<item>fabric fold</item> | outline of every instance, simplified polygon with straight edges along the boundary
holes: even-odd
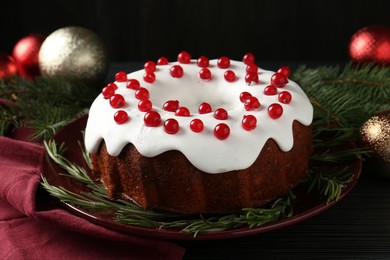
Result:
[[[0,136],[0,242],[0,259],[92,259],[181,259],[184,254],[184,249],[170,241],[140,237],[122,233],[96,225],[83,218],[77,216],[57,205],[50,204],[50,196],[40,187],[41,175],[40,168],[44,153],[44,147],[40,144],[22,141]]]

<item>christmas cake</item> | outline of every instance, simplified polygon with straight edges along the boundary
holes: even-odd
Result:
[[[115,76],[115,81],[104,87],[91,106],[85,134],[86,147],[91,156],[93,176],[104,184],[111,199],[125,198],[146,209],[167,211],[185,214],[210,214],[239,212],[242,208],[261,206],[286,194],[306,176],[312,148],[312,135],[310,126],[313,115],[313,108],[303,90],[294,82],[288,79],[290,72],[288,67],[282,67],[276,72],[264,70],[257,67],[252,54],[246,54],[242,61],[234,61],[226,57],[210,60],[204,56],[192,60],[188,52],[181,52],[176,62],[169,62],[163,57],[156,62],[146,61],[144,69],[128,74],[120,70]]]

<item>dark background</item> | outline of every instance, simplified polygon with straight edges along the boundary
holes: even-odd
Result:
[[[80,1],[70,0],[48,1],[8,0],[2,2],[0,20],[0,51],[10,54],[15,43],[21,38],[31,33],[39,33],[47,35],[59,28],[72,25],[83,26],[96,32],[103,40],[109,49],[110,61],[137,61],[154,60],[161,56],[167,56],[172,61],[181,50],[187,50],[194,57],[205,55],[214,58],[224,55],[239,60],[246,52],[253,52],[257,60],[270,61],[348,61],[348,44],[353,33],[364,26],[378,24],[390,26],[390,0],[350,1],[328,0],[324,1],[294,0],[287,1],[275,0],[174,0],[167,1],[139,0],[130,1],[118,0],[88,0]]]

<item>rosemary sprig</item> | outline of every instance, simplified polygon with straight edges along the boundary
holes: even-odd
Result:
[[[308,192],[312,192],[315,188],[322,196],[326,198],[326,202],[329,203],[332,201],[337,201],[342,193],[343,188],[345,188],[353,179],[353,174],[349,173],[348,168],[344,168],[340,170],[334,170],[330,171],[334,174],[330,174],[323,171],[316,171],[318,172],[311,171],[307,178],[307,183],[309,183]]]
[[[44,141],[44,145],[48,154],[53,161],[67,172],[72,177],[76,180],[87,185],[90,185],[95,186],[95,184],[89,176],[84,168],[78,165],[72,163],[62,155],[62,152],[64,152],[64,148],[63,144],[61,144],[58,149],[56,144],[53,140],[47,141],[49,142]]]
[[[78,194],[68,190],[63,187],[52,186],[44,177],[42,185],[50,194],[64,202],[80,207],[84,209],[103,214],[107,212],[115,212],[113,219],[119,223],[142,227],[153,227],[159,229],[177,229],[183,232],[189,232],[196,236],[201,232],[220,231],[245,226],[252,228],[293,215],[292,204],[294,197],[292,193],[283,198],[278,199],[267,207],[257,208],[247,208],[243,209],[241,214],[231,214],[223,216],[216,216],[204,218],[203,216],[189,218],[184,215],[145,210],[135,204],[128,201],[120,200],[112,201],[109,199],[106,191],[102,184],[96,183],[89,177],[85,169],[69,161],[61,154],[64,150],[63,145],[58,145],[52,140],[44,143],[47,152],[51,159],[68,173],[63,176],[68,176],[81,183],[85,184],[91,191]],[[87,155],[83,158],[89,160]],[[84,149],[82,153],[86,153]]]
[[[101,211],[112,209],[110,205],[107,205],[107,203],[94,201],[87,197],[73,192],[66,189],[62,187],[57,187],[49,183],[46,178],[43,178],[41,185],[53,196],[60,199],[61,201],[75,205],[88,210]]]
[[[295,196],[291,193],[286,196],[277,200],[267,207],[261,208],[244,208],[241,214],[232,214],[221,216],[216,216],[205,218],[202,216],[195,218],[188,219],[183,216],[181,216],[179,220],[169,221],[156,221],[148,219],[137,220],[119,212],[116,218],[119,223],[138,226],[149,227],[157,227],[160,229],[179,229],[184,232],[189,232],[194,233],[194,237],[201,232],[220,231],[246,226],[252,228],[260,226],[292,215],[293,214],[292,207],[292,202]]]
[[[103,185],[95,182],[91,179],[85,169],[67,160],[62,154],[64,150],[63,144],[58,146],[53,140],[44,143],[46,150],[51,159],[68,173],[63,176],[68,176],[72,178],[76,181],[85,184],[91,191],[78,194],[61,187],[57,187],[49,184],[47,180],[43,179],[42,185],[50,194],[64,202],[101,214],[114,213],[113,219],[119,223],[148,228],[181,230],[183,232],[189,232],[196,236],[201,232],[221,231],[245,226],[252,228],[285,218],[293,215],[293,203],[295,196],[291,193],[286,196],[275,201],[271,204],[265,207],[257,208],[244,208],[241,214],[232,214],[221,216],[204,217],[202,216],[189,218],[184,215],[145,210],[135,204],[128,201],[122,200],[111,201]],[[325,172],[321,172],[317,169],[311,171],[307,180],[309,184],[308,192],[316,188],[326,199],[327,203],[336,200],[340,197],[343,188],[351,181],[353,176],[345,169],[334,174],[330,174]],[[352,152],[345,151],[343,158],[349,158],[360,150],[352,150]],[[91,166],[89,157],[84,148],[80,148],[83,152],[84,159],[87,161],[87,165]],[[334,160],[324,159],[320,161],[332,161]],[[320,154],[318,157],[324,156],[324,154]]]

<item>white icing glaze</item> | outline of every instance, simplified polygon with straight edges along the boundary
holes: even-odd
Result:
[[[126,105],[120,110],[125,110],[130,117],[129,121],[121,125],[117,124],[112,117],[117,110],[111,107],[108,100],[101,93],[91,106],[85,136],[86,150],[91,153],[96,152],[103,138],[109,154],[116,157],[127,143],[132,143],[143,156],[152,157],[169,150],[177,150],[183,153],[190,162],[200,170],[209,173],[220,173],[248,168],[254,163],[260,153],[265,142],[270,138],[274,139],[282,151],[289,151],[293,145],[292,126],[294,119],[304,125],[312,124],[313,108],[304,92],[295,82],[291,81],[283,88],[278,89],[278,93],[282,91],[289,91],[292,96],[291,104],[281,104],[284,110],[282,116],[278,119],[270,119],[266,108],[273,103],[278,103],[278,95],[268,96],[263,93],[264,88],[270,83],[270,79],[274,72],[264,70],[259,68],[259,83],[250,85],[245,84],[246,67],[244,63],[232,60],[229,69],[221,69],[217,67],[217,60],[210,60],[210,68],[212,75],[212,80],[208,81],[201,80],[198,75],[200,68],[196,65],[196,61],[192,60],[191,64],[180,64],[183,68],[185,75],[181,78],[173,78],[169,72],[170,68],[179,62],[174,62],[161,66],[157,66],[155,83],[150,84],[143,81],[144,69],[128,74],[128,79],[138,79],[142,87],[148,89],[154,110],[160,113],[163,123],[158,127],[149,127],[145,126],[143,119],[145,113],[138,110],[138,101],[134,96],[135,91],[127,88],[124,82],[115,82],[118,87],[115,93],[122,94],[126,101]],[[179,100],[181,106],[186,106],[191,112],[191,117],[180,117],[162,109],[163,105],[168,100]],[[220,107],[226,108],[230,117],[226,120],[218,120],[213,117],[213,113],[203,114],[198,114],[198,106],[203,102],[208,102],[214,110]],[[261,105],[259,109],[247,112],[238,97],[244,90],[259,98]],[[216,125],[223,122],[230,126],[230,136],[225,140],[219,140],[213,135],[213,130]],[[164,131],[163,122],[169,118],[174,118],[179,122],[180,128],[179,132],[175,134],[168,134]],[[242,121],[243,115],[253,114],[257,119],[257,127],[250,131],[243,130]],[[203,121],[205,129],[200,133],[193,132],[189,127],[190,121],[196,117]],[[226,70],[233,70],[237,77],[236,81],[230,83],[225,80],[223,75]]]

